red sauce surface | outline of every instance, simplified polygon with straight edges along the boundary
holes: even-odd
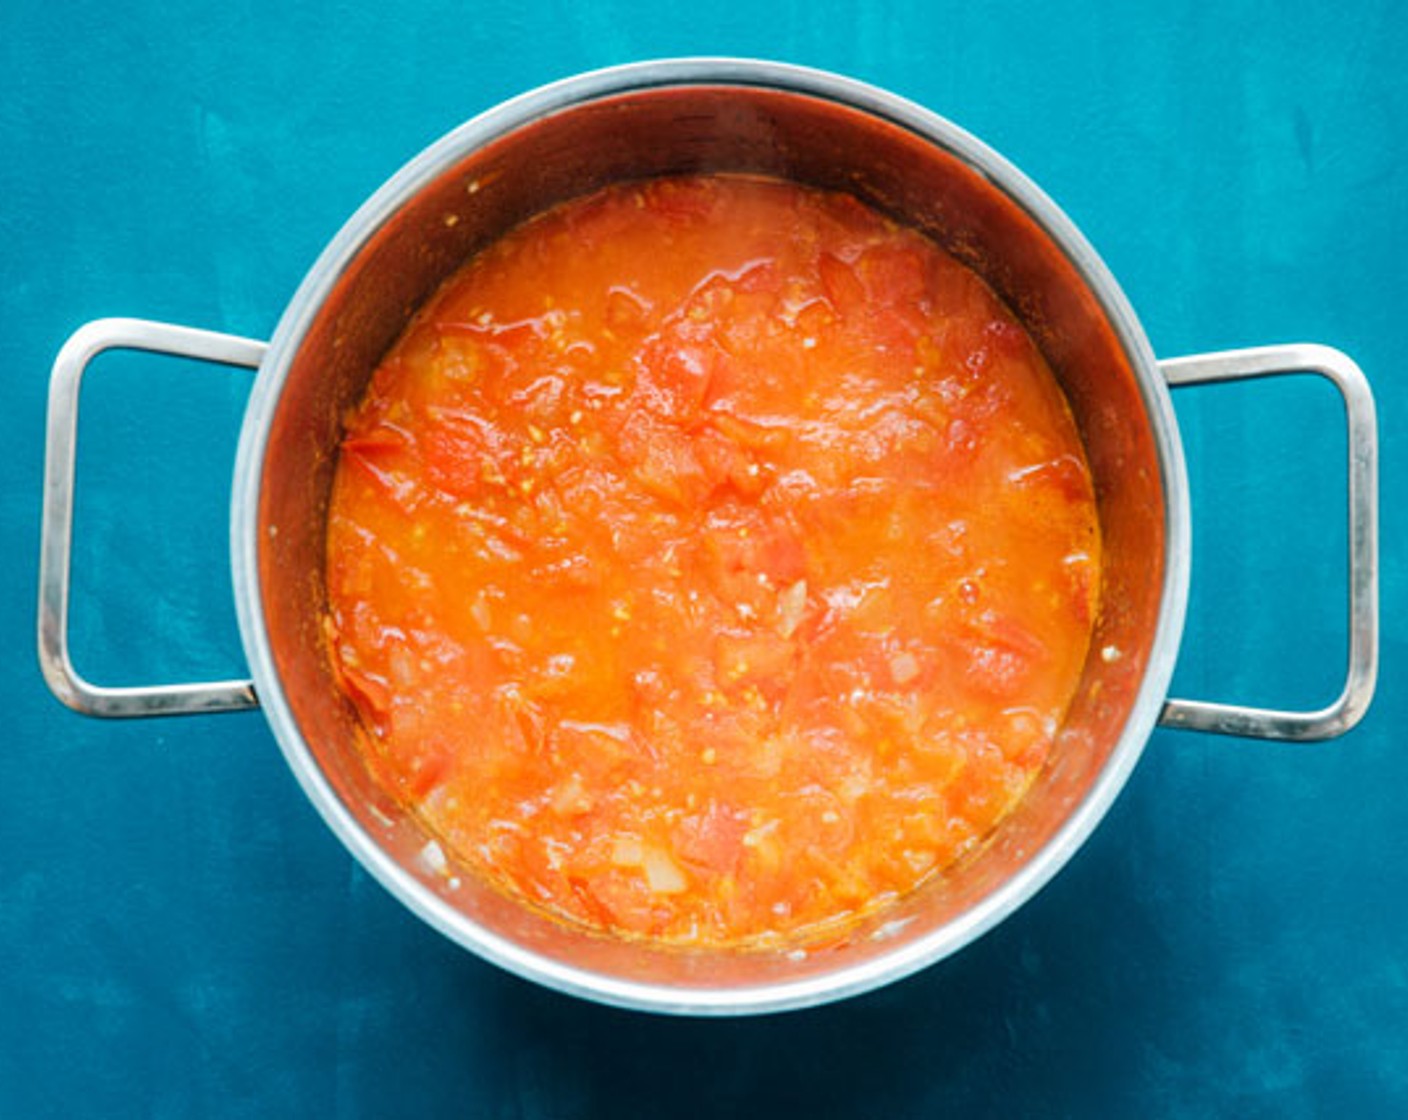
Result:
[[[363,721],[369,767],[458,856],[501,888],[556,916],[605,931],[699,945],[763,944],[830,933],[926,881],[982,842],[1039,771],[1079,678],[1097,605],[1099,537],[1088,467],[1065,401],[1033,343],[982,281],[928,241],[844,196],[743,177],[699,177],[622,185],[548,211],[498,241],[442,287],[376,371],[364,401],[347,420],[327,532],[328,642],[334,669]]]

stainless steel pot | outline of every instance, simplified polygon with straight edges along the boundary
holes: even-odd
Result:
[[[49,685],[62,701],[89,715],[131,716],[262,707],[296,777],[327,823],[366,868],[417,915],[462,945],[524,977],[591,999],[640,1009],[706,1015],[753,1013],[812,1005],[872,989],[949,955],[1015,911],[1075,853],[1121,790],[1156,724],[1267,738],[1310,739],[1340,735],[1360,718],[1371,698],[1377,670],[1376,424],[1372,396],[1361,371],[1342,353],[1309,344],[1156,361],[1134,314],[1099,258],[1063,213],[1013,166],[950,122],[885,92],[825,73],[754,61],[688,60],[639,64],[583,75],[516,98],[467,123],[411,161],[354,215],[310,270],[269,344],[137,320],[100,320],[79,329],[60,352],[51,378],[39,618],[39,655]],[[353,746],[353,715],[331,681],[321,638],[324,518],[342,415],[414,310],[465,258],[535,211],[613,181],[673,172],[754,171],[850,192],[922,230],[981,273],[1025,322],[1067,392],[1093,467],[1105,543],[1101,614],[1075,702],[1040,781],[979,856],[857,929],[844,945],[821,951],[687,952],[590,935],[544,918],[484,886],[369,779]],[[80,377],[91,358],[112,346],[171,353],[259,369],[236,460],[231,522],[235,598],[252,680],[144,688],[100,688],[75,673],[66,646],[74,445]],[[1166,387],[1298,371],[1323,373],[1344,395],[1349,435],[1350,658],[1343,694],[1323,711],[1280,712],[1165,698],[1182,632],[1191,561],[1185,465]]]

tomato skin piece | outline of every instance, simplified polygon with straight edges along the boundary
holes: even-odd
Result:
[[[344,438],[340,447],[341,453],[356,456],[369,461],[404,454],[410,446],[410,437],[402,430],[384,422],[362,429]]]
[[[607,329],[616,332],[635,332],[643,328],[649,321],[651,305],[630,287],[625,285],[611,285],[608,290],[604,321]]]
[[[337,683],[350,698],[365,721],[375,726],[384,724],[391,708],[393,693],[387,682],[377,676],[351,668],[339,660],[334,659],[334,673]]]
[[[852,265],[829,253],[823,252],[819,258],[818,266],[822,288],[826,298],[838,315],[848,317],[865,314],[868,308],[866,290]]]
[[[569,876],[566,880],[577,909],[589,919],[591,923],[601,928],[619,927],[622,923],[621,917],[606,904],[588,880],[581,876]]]

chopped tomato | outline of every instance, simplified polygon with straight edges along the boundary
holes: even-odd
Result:
[[[715,875],[736,874],[746,851],[744,840],[749,831],[748,815],[726,802],[711,800],[706,806],[683,817],[673,830],[672,841],[674,849],[681,859],[702,873]]]

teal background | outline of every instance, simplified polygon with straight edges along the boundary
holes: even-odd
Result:
[[[0,11],[0,542],[0,669],[9,693],[0,785],[0,1116],[674,1116],[1408,1116],[1408,700],[1404,693],[1404,254],[1408,247],[1408,18],[1394,3],[892,3],[780,0],[764,5],[651,3],[66,3],[9,0]],[[830,1008],[746,1021],[676,1021],[599,1008],[530,986],[474,959],[420,924],[355,866],[304,801],[259,714],[115,724],[73,716],[46,693],[33,640],[45,389],[50,362],[69,332],[93,317],[126,313],[266,338],[314,256],[361,201],[415,152],[471,115],[542,82],[613,62],[703,53],[761,56],[825,67],[882,85],[957,121],[1009,157],[1068,210],[1123,284],[1160,356],[1282,341],[1325,341],[1354,355],[1375,384],[1383,445],[1383,666],[1377,702],[1360,728],[1332,744],[1288,747],[1158,731],[1121,799],[1068,869],[1010,921],[956,956],[894,987]],[[72,633],[79,668],[109,684],[240,674],[226,551],[229,475],[248,374],[119,354],[98,361],[84,389]],[[1191,466],[1195,537],[1193,600],[1174,691],[1199,697],[1314,707],[1336,693],[1344,655],[1343,426],[1333,393],[1300,377],[1269,384],[1178,391],[1176,405]]]

